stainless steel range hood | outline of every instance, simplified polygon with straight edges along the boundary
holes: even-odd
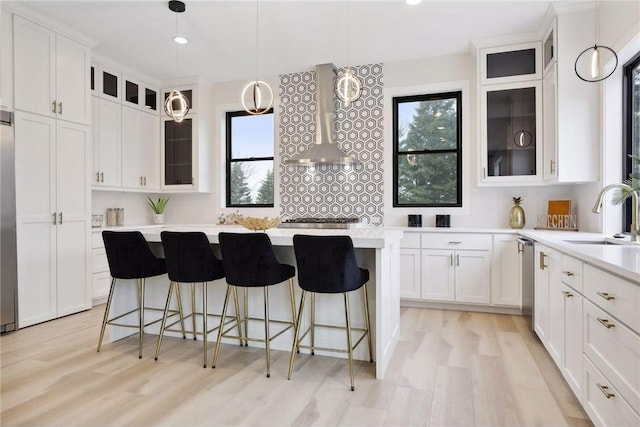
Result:
[[[347,154],[341,150],[334,144],[335,140],[335,104],[334,99],[335,69],[332,63],[327,64],[323,64],[315,66],[316,78],[316,139],[315,143],[305,151],[285,160],[285,164],[298,164],[302,165],[325,164],[339,164],[348,165],[358,163],[357,159]]]

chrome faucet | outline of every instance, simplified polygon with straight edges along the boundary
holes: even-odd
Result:
[[[638,197],[638,191],[633,191],[632,187],[626,184],[611,184],[604,187],[599,194],[596,202],[592,210],[592,212],[599,214],[600,212],[605,194],[611,189],[616,188],[620,189],[631,190],[632,204],[631,234],[631,240],[635,242],[640,240],[640,226],[638,222],[638,212],[639,208]]]

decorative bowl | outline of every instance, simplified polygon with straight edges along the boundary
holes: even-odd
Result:
[[[279,216],[274,218],[262,217],[264,218],[254,217],[245,217],[241,215],[237,214],[234,216],[235,222],[243,226],[248,229],[256,231],[259,230],[264,230],[275,227],[280,223],[282,218]]]

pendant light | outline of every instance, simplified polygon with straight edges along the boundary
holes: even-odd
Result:
[[[349,105],[359,99],[362,93],[363,84],[360,78],[356,75],[354,70],[348,64],[343,74],[336,80],[335,87],[336,96],[343,102],[344,107],[349,107]],[[349,23],[350,19],[350,2],[347,0],[346,8],[347,24],[346,34],[347,54],[347,63],[350,64],[350,27]]]
[[[582,80],[588,82],[598,82],[604,80],[613,74],[618,65],[618,56],[612,48],[606,46],[598,45],[599,31],[599,4],[597,0],[595,2],[595,45],[587,48],[579,54],[575,62],[574,67],[576,75]],[[615,61],[614,65],[610,72],[606,73],[602,66],[608,63],[612,57]]]
[[[176,122],[178,123],[182,122],[190,110],[190,104],[188,98],[177,89],[173,89],[168,95],[164,103],[164,110],[167,115]],[[168,2],[168,8],[176,14],[176,26],[175,35],[173,39],[176,44],[186,44],[189,40],[179,35],[178,28],[178,14],[183,13],[186,9],[186,5],[181,1],[173,0]],[[176,45],[175,52],[176,73],[177,75],[178,63],[178,46]]]
[[[269,84],[259,79],[259,11],[258,0],[256,0],[256,79],[245,86],[242,92],[241,99],[242,105],[245,111],[252,115],[260,115],[269,111],[272,106],[274,98],[273,91]],[[246,97],[250,98],[248,102]]]

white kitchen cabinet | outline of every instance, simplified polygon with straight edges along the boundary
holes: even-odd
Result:
[[[422,249],[422,299],[432,300],[479,304],[490,304],[490,271],[492,239],[491,235],[477,234],[435,233],[424,233],[422,237],[421,245]]]
[[[23,18],[14,15],[13,27],[14,57],[14,101],[16,109],[83,124],[88,124],[90,119],[90,51],[88,47]]]
[[[481,177],[480,181],[484,184],[503,185],[538,183],[542,181],[542,90],[541,81],[527,81],[523,82],[480,86],[480,133]]]
[[[551,346],[555,354],[554,358],[559,357],[561,346],[558,342],[559,336],[554,332],[551,338],[550,323],[552,314],[550,299],[553,298],[554,310],[553,319],[557,320],[558,314],[556,308],[562,294],[560,294],[560,252],[537,243],[534,248],[536,268],[535,266],[534,307],[534,330],[544,345],[549,351],[549,341],[552,340]],[[560,296],[551,296],[555,290]],[[553,328],[558,328],[556,323]]]
[[[496,46],[481,49],[479,53],[479,63],[480,84],[484,85],[520,82],[530,80],[539,80],[542,75],[542,51],[540,42],[525,43]]]
[[[157,115],[159,111],[159,90],[154,86],[143,82],[139,79],[124,75],[122,78],[122,101],[124,106],[126,106],[140,109],[149,113],[154,113]]]
[[[110,288],[111,279],[106,252],[102,238],[101,231],[94,231],[92,234],[92,298],[94,306],[106,302]]]
[[[17,111],[16,116],[15,134],[16,146],[16,193],[19,327],[24,327],[87,309],[91,307],[91,296],[89,270],[89,238],[90,193],[88,184],[89,144],[89,127],[38,115]]]
[[[161,189],[173,192],[209,192],[212,184],[211,169],[212,125],[209,97],[212,87],[200,80],[197,84],[176,87],[190,99],[191,109],[185,119],[180,123],[175,122],[163,113],[161,127],[162,140],[161,159]],[[170,91],[176,88],[162,89],[162,103]]]
[[[3,9],[0,15],[0,108],[13,111],[13,13]]]
[[[93,144],[93,167],[92,183],[93,187],[118,187],[122,185],[121,175],[122,162],[121,164],[122,112],[121,104],[92,96],[92,103],[93,107],[92,118]]]
[[[583,297],[579,292],[563,283],[560,290],[563,296],[564,305],[562,326],[564,342],[562,363],[559,366],[565,379],[574,393],[579,399],[582,394],[582,354],[583,350],[582,345],[582,335],[578,332],[583,330],[582,312],[583,306]]]
[[[135,108],[122,106],[122,185],[126,188],[149,190],[157,190],[159,186],[159,167],[160,159],[159,136],[159,119],[157,115],[143,112]]]
[[[550,183],[562,183],[591,182],[599,180],[600,126],[600,97],[598,84],[584,82],[576,77],[574,68],[576,57],[586,48],[584,40],[594,40],[594,10],[590,9],[570,12],[560,13],[551,25],[551,30],[555,30],[556,60],[550,62],[546,69],[543,81],[544,173],[544,180]]]
[[[508,306],[522,308],[521,254],[521,244],[517,242],[518,236],[509,234],[498,234],[493,236],[493,250],[491,272],[491,301],[492,305]]]
[[[420,273],[421,269],[421,253],[420,249],[402,248],[401,246],[400,251],[400,294],[401,298],[414,299],[421,299],[421,277]]]

